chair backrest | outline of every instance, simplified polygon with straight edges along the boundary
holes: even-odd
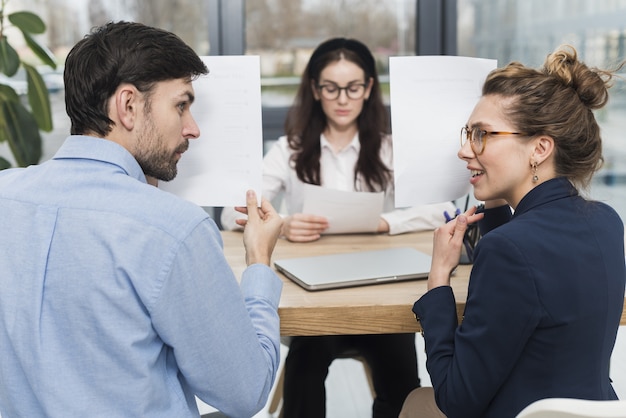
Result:
[[[626,401],[612,400],[614,401],[604,401],[575,399],[559,398],[549,398],[536,401],[528,406],[518,414],[516,418],[626,418]]]

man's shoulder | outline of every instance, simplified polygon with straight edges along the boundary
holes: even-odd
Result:
[[[134,191],[131,190],[127,197],[126,215],[134,218],[141,222],[175,235],[184,235],[188,234],[190,230],[195,228],[201,223],[207,221],[210,217],[208,213],[201,207],[189,201],[183,199],[169,192],[144,184],[138,184]]]
[[[163,210],[172,212],[172,216],[186,218],[192,217],[195,218],[206,218],[208,215],[204,209],[198,205],[180,197],[170,192],[159,189],[157,190],[152,190],[154,197],[153,197],[160,205]]]
[[[20,173],[24,172],[25,168],[21,167],[12,167],[14,168],[9,168],[1,170],[0,171],[0,182],[7,182],[11,179],[15,178],[20,175]]]

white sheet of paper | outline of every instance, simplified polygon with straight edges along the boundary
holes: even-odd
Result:
[[[460,146],[460,132],[481,95],[482,85],[488,73],[497,67],[497,60],[451,56],[409,56],[405,57],[390,57],[390,101],[394,158],[395,204],[397,208],[455,200],[470,192],[469,173],[464,162],[456,156]]]
[[[328,219],[329,225],[323,234],[357,233],[376,232],[382,211],[383,205],[384,193],[352,192],[335,190],[308,184],[304,184],[304,192],[303,213],[323,216]]]
[[[190,141],[189,149],[183,155],[178,164],[178,175],[170,182],[159,182],[159,187],[202,206],[245,206],[245,194],[248,189],[254,189],[260,202],[261,198],[263,145],[262,132],[260,69],[260,61],[258,56],[206,56],[202,58],[209,70],[209,74],[194,81],[195,101],[191,107],[191,111],[200,129],[200,138]]]

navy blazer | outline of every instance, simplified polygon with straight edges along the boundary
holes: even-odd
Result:
[[[617,399],[609,379],[609,364],[623,308],[626,276],[623,223],[617,213],[604,203],[584,200],[566,178],[556,178],[537,186],[523,198],[510,220],[485,234],[476,246],[463,321],[458,328],[453,292],[448,286],[432,289],[415,303],[413,310],[421,322],[424,333],[428,369],[440,409],[450,418],[492,417],[497,418],[515,417],[523,408],[539,398],[558,397],[604,400]],[[489,223],[489,209],[485,214],[485,223]]]

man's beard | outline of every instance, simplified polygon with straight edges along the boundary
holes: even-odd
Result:
[[[177,147],[175,151],[170,151],[165,148],[165,141],[163,137],[157,130],[151,119],[149,124],[141,134],[138,140],[138,145],[135,157],[146,176],[150,176],[162,181],[171,181],[177,176],[177,154],[185,152],[188,148],[189,144],[188,140]]]

